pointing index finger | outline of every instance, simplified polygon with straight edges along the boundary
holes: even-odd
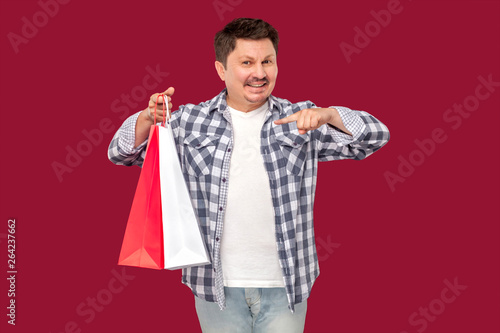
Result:
[[[297,121],[299,116],[298,113],[298,112],[284,118],[279,119],[274,122],[275,124],[280,125],[292,122]]]

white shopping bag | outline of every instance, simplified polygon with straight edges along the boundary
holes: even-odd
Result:
[[[159,161],[163,230],[164,258],[164,268],[173,270],[186,267],[210,264],[210,260],[202,237],[198,219],[191,200],[186,182],[183,175],[171,127],[167,120],[164,126],[159,125]]]

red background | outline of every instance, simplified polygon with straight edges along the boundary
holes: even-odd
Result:
[[[315,221],[321,272],[309,299],[306,332],[458,332],[476,333],[499,332],[499,130],[500,90],[498,86],[456,130],[442,119],[447,109],[475,94],[479,74],[500,82],[500,1],[401,1],[402,12],[391,16],[391,23],[372,34],[371,42],[347,62],[339,46],[342,41],[354,45],[355,26],[363,30],[374,19],[370,12],[386,9],[389,1],[279,1],[219,0],[231,7],[219,16],[212,1],[72,1],[59,7],[59,11],[15,52],[8,35],[22,35],[23,17],[31,22],[42,8],[37,1],[0,0],[1,41],[1,151],[0,276],[7,276],[7,219],[16,218],[16,315],[16,327],[7,324],[8,284],[3,277],[0,286],[1,332],[199,332],[191,291],[180,283],[180,271],[160,271],[127,267],[126,274],[135,278],[108,300],[108,284],[122,268],[116,264],[140,168],[117,167],[107,160],[107,146],[114,133],[103,133],[103,138],[82,161],[59,181],[52,167],[53,162],[65,163],[67,145],[74,149],[86,139],[81,131],[98,129],[100,120],[108,118],[116,130],[122,121],[110,104],[142,83],[148,65],[170,74],[155,91],[147,90],[148,95],[175,86],[174,104],[197,103],[214,97],[223,87],[214,70],[213,35],[235,17],[261,17],[280,30],[279,75],[274,95],[294,101],[311,100],[320,106],[342,105],[372,113],[389,127],[392,137],[387,146],[366,160],[323,163],[319,169]],[[429,139],[434,128],[442,128],[447,138],[406,178],[391,189],[383,173],[398,174],[399,158],[417,157],[415,140]],[[439,306],[445,279],[455,280],[468,287],[442,310]],[[410,314],[430,305],[440,314],[423,325],[409,322]],[[107,303],[93,318],[77,313],[79,305],[88,310],[87,299],[99,296]],[[138,106],[132,113],[146,106],[146,97]]]

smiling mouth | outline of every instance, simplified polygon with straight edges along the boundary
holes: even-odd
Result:
[[[268,83],[266,82],[265,82],[261,84],[246,84],[249,86],[255,88],[259,88],[264,86]]]

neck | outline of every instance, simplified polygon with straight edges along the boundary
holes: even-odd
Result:
[[[226,102],[228,106],[236,110],[244,112],[249,112],[257,109],[269,101],[267,99],[262,102],[256,103],[241,103],[243,104],[238,103],[234,103],[232,99],[230,99],[229,95],[226,95]]]

